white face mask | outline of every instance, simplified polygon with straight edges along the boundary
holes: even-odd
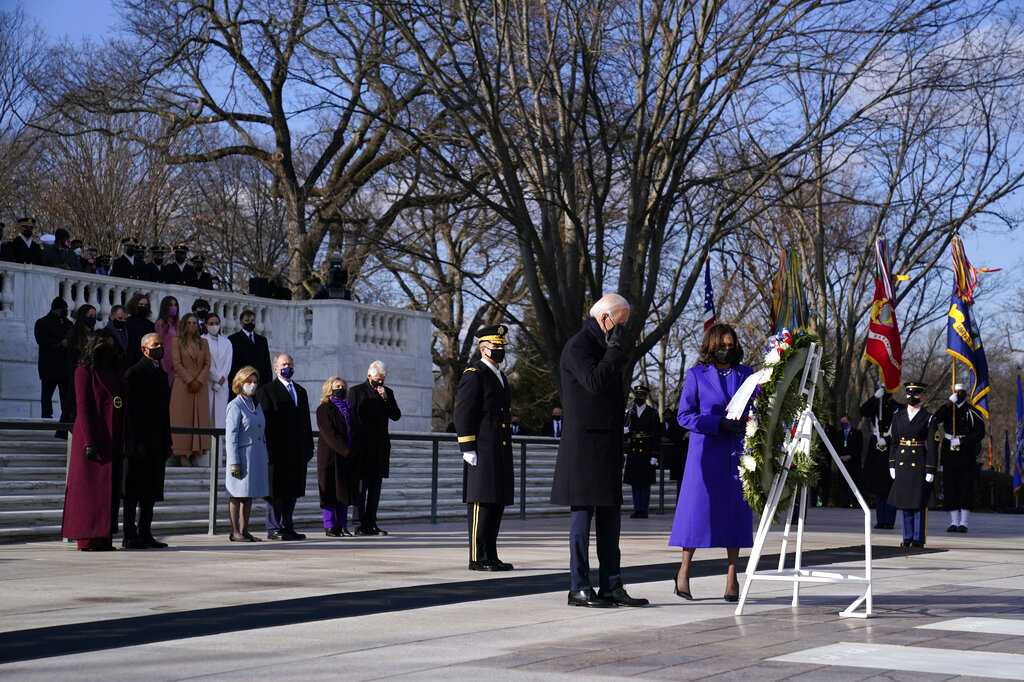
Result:
[[[255,393],[257,386],[254,382],[251,384],[244,384],[242,388],[244,395],[251,396]]]
[[[208,333],[212,335],[217,335],[220,330],[220,325],[207,325],[206,329],[207,329]]]
[[[83,252],[82,248],[77,248],[73,251],[76,255],[81,256]]]
[[[215,283],[211,285],[212,290],[219,290],[219,285],[216,283]]]

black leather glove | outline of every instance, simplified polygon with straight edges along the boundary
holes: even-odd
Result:
[[[742,420],[738,420],[728,419],[724,417],[720,419],[719,429],[721,432],[733,434],[744,434],[746,429],[745,424]]]
[[[626,332],[625,326],[622,324],[617,324],[606,332],[606,346],[622,350]]]
[[[95,461],[99,461],[100,457],[98,447],[94,445],[87,445],[85,449],[85,455],[88,460]]]

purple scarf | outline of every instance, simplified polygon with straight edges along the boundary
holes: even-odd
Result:
[[[332,395],[329,399],[336,406],[346,422],[348,444],[351,446],[353,441],[353,436],[351,418],[351,406],[347,398],[340,399],[336,398]]]

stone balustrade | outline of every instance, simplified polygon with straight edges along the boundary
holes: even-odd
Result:
[[[163,296],[175,296],[183,313],[190,310],[194,299],[204,298],[222,319],[222,333],[230,334],[240,329],[238,318],[244,309],[256,313],[256,331],[267,337],[272,355],[284,351],[295,357],[297,381],[306,387],[314,410],[319,399],[322,382],[331,375],[343,376],[350,384],[364,380],[369,363],[381,359],[388,367],[388,385],[394,389],[404,416],[395,428],[405,431],[429,431],[433,377],[430,352],[432,329],[429,314],[371,306],[342,300],[280,301],[233,293],[70,272],[51,268],[0,262],[0,418],[38,417],[41,413],[36,365],[38,348],[33,331],[35,321],[47,313],[53,297],[62,296],[72,312],[85,303],[96,306],[98,320],[105,321],[113,305],[125,303],[135,293],[145,293],[155,313]]]

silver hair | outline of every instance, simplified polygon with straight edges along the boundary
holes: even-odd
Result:
[[[627,300],[619,294],[614,293],[610,293],[602,296],[598,301],[594,303],[589,312],[590,316],[598,319],[605,314],[612,315],[618,311],[624,309],[629,310],[630,306]]]
[[[378,360],[371,363],[368,368],[367,372],[367,376],[372,376],[376,375],[387,376],[387,370],[384,362],[379,360]]]
[[[161,339],[159,335],[155,333],[148,333],[143,336],[140,340],[140,347],[144,347],[148,339],[154,338]]]
[[[280,353],[276,355],[275,354],[273,363],[275,367],[278,363],[279,359],[283,357],[286,358],[294,363],[294,358],[286,353]]]

